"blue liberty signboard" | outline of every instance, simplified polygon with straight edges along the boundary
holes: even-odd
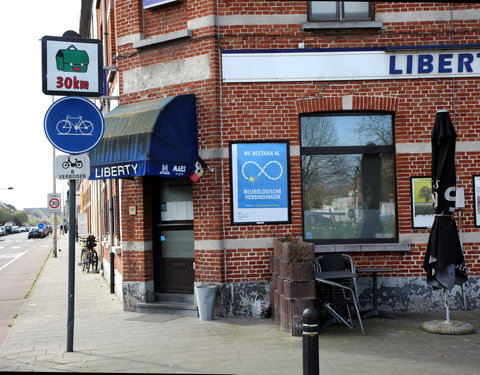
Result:
[[[104,121],[103,116],[95,104],[84,97],[63,97],[53,103],[48,110],[45,116],[44,123],[44,129],[47,137],[51,144],[59,150],[69,154],[82,154],[94,148],[102,138],[104,131]]]
[[[257,142],[231,143],[230,147],[232,200],[232,224],[247,224],[286,223],[290,222],[290,211],[289,174],[288,161],[289,157],[288,142]]]

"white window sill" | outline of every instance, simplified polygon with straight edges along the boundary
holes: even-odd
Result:
[[[303,24],[303,30],[307,31],[329,29],[364,29],[368,28],[373,29],[380,29],[383,27],[383,23],[378,21],[353,21],[351,22],[308,22]]]
[[[314,247],[316,253],[333,253],[331,252],[340,253],[368,252],[410,252],[410,243],[375,243],[373,244],[346,244],[324,245],[315,245]]]

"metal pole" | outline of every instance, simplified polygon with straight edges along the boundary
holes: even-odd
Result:
[[[303,332],[302,336],[303,346],[303,375],[319,375],[319,363],[318,326],[319,316],[317,310],[312,307],[304,310],[302,318],[303,322]]]
[[[114,275],[115,271],[114,260],[115,262],[115,256],[114,252],[110,252],[110,259],[109,257],[110,263],[110,293],[113,294],[115,293],[115,279]]]
[[[53,224],[52,232],[53,240],[53,257],[56,258],[57,256],[57,216],[55,212],[52,212],[53,218],[52,222]],[[55,147],[53,147],[53,192],[55,195],[56,191],[56,187],[55,166]]]
[[[448,302],[448,289],[446,288],[444,288],[444,296],[445,314],[445,319],[446,317],[445,323],[448,324],[452,324],[451,320],[450,319],[450,314]]]
[[[74,322],[74,306],[75,284],[75,237],[76,215],[75,211],[76,207],[76,180],[69,180],[69,225],[68,270],[68,302],[67,325],[67,352],[73,352]]]
[[[113,252],[114,240],[114,231],[115,227],[114,222],[114,210],[113,191],[112,180],[108,178],[108,190],[109,194],[108,199],[108,221],[109,235],[110,251],[109,255],[110,267],[110,293],[115,294],[115,265],[114,267],[115,253]],[[103,32],[103,51],[102,49],[104,65],[108,65],[108,29],[107,0],[102,0]],[[109,99],[105,99],[104,104],[104,113],[110,112],[110,104]],[[105,95],[109,96],[108,83]]]

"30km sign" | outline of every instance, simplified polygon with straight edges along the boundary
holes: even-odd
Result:
[[[103,89],[103,69],[102,44],[100,40],[94,39],[71,38],[67,37],[44,36],[42,39],[42,89],[45,94],[50,95],[63,95],[92,96],[96,97],[101,96]]]
[[[48,212],[52,213],[57,212],[61,212],[61,194],[57,193],[49,193],[48,196],[48,202],[47,209],[48,207]]]

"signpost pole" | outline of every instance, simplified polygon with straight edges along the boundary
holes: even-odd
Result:
[[[66,32],[63,37],[43,36],[42,41],[42,91],[48,95],[68,95],[51,104],[45,116],[44,121],[44,128],[47,138],[55,148],[68,154],[67,159],[60,162],[60,168],[55,161],[55,174],[61,179],[69,180],[69,223],[68,268],[68,300],[67,323],[67,352],[73,352],[74,318],[75,262],[76,216],[76,180],[88,178],[89,166],[88,157],[84,160],[80,155],[72,160],[71,155],[79,155],[87,152],[96,146],[103,136],[104,128],[104,120],[102,114],[95,104],[78,95],[97,97],[101,96],[103,91],[103,63],[101,47],[102,41],[95,39],[82,39],[76,32]],[[49,207],[53,209],[61,206],[60,199],[49,197]],[[54,215],[54,230],[57,228]]]
[[[53,221],[52,219],[53,224],[53,228],[52,232],[53,238],[53,257],[56,258],[57,256],[57,214],[54,212],[52,213],[53,217]],[[55,195],[56,191],[56,187],[55,168],[55,147],[51,147],[53,148],[53,174],[52,172],[53,178],[53,192]]]
[[[75,238],[76,230],[75,232],[76,215],[75,211],[76,205],[76,180],[69,180],[69,225],[68,270],[68,300],[67,323],[67,352],[73,352],[74,322],[74,306],[75,284]]]

